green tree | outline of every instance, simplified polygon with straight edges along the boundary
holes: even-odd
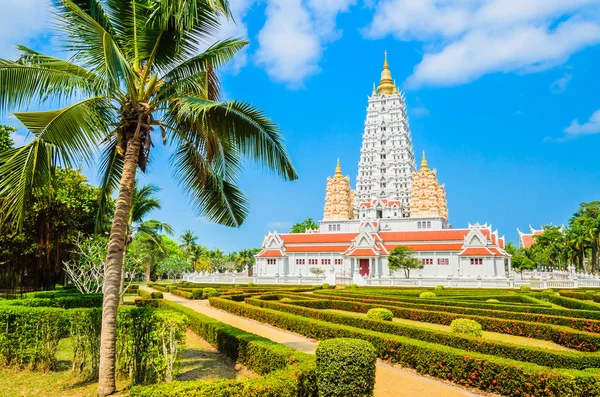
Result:
[[[550,268],[556,267],[561,268],[565,266],[564,257],[566,239],[561,227],[549,225],[545,225],[543,228],[543,233],[538,235],[534,235],[534,242],[531,248],[531,254],[534,262]]]
[[[12,148],[14,144],[14,143],[11,137],[11,133],[17,130],[15,128],[0,124],[0,153]]]
[[[400,269],[404,269],[405,277],[408,279],[410,275],[410,271],[413,269],[422,269],[423,267],[422,261],[412,255],[415,253],[407,246],[398,245],[388,254],[388,266],[392,271],[396,271]]]
[[[234,182],[242,170],[244,156],[261,163],[285,179],[296,179],[297,175],[284,148],[282,138],[275,124],[246,102],[222,102],[216,70],[248,43],[234,38],[217,43],[199,53],[199,44],[209,41],[222,19],[232,17],[227,0],[56,0],[54,14],[64,48],[72,55],[69,61],[42,54],[22,46],[19,61],[0,60],[0,111],[13,111],[37,103],[62,101],[69,103],[63,109],[12,114],[35,136],[33,140],[21,148],[7,150],[0,155],[0,194],[3,198],[0,212],[21,226],[31,202],[34,189],[46,189],[54,177],[56,166],[91,159],[95,148],[102,146],[101,170],[103,199],[118,191],[108,247],[102,320],[98,394],[103,396],[115,392],[116,317],[123,257],[135,180],[138,169],[145,172],[154,141],[170,142],[173,147],[171,163],[176,178],[190,197],[194,205],[207,219],[229,226],[239,226],[248,214],[247,200]]]
[[[290,233],[304,233],[307,231],[305,230],[314,229],[319,229],[319,225],[312,219],[314,218],[307,218],[307,219],[299,223],[294,224],[291,229]]]
[[[523,270],[531,270],[536,269],[537,266],[535,262],[529,258],[522,252],[517,252],[511,257],[512,268],[521,271],[521,278],[523,278]]]
[[[170,256],[164,259],[158,264],[158,268],[162,274],[168,276],[166,277],[174,281],[184,272],[190,270],[190,266],[188,262],[182,256],[174,255],[175,256]]]
[[[180,236],[179,240],[183,243],[181,247],[185,250],[186,257],[188,257],[190,252],[191,247],[195,244],[198,238],[193,231],[188,229],[189,230],[184,230],[184,233]]]

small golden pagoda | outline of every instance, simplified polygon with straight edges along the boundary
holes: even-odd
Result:
[[[431,171],[428,167],[427,161],[425,155],[425,151],[423,154],[420,171],[413,173],[412,191],[411,198],[411,217],[441,217],[448,221],[448,213],[445,189],[444,185],[440,185],[437,178],[436,170]]]
[[[334,177],[327,177],[327,185],[325,201],[324,216],[323,220],[344,220],[353,219],[353,192],[350,187],[350,179],[348,176],[344,177],[341,168],[340,163],[338,159]]]
[[[385,94],[388,95],[400,93],[399,92],[396,85],[394,80],[392,79],[392,75],[388,65],[387,56],[387,51],[384,51],[384,62],[383,69],[381,73],[380,83],[376,90],[373,86],[373,95],[381,95]]]

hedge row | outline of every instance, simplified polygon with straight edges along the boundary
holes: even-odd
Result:
[[[274,302],[255,299],[249,299],[245,302],[251,305],[281,311],[328,322],[392,334],[471,351],[533,363],[554,368],[565,368],[582,369],[600,367],[600,355],[593,353],[558,352],[540,348],[523,346],[492,340],[488,340],[415,326],[369,319],[350,314],[335,313],[293,305],[287,305]],[[332,309],[345,310],[343,302],[327,302]]]
[[[415,369],[419,372],[453,382],[508,396],[550,396],[554,397],[595,396],[600,395],[600,377],[596,373],[569,369],[552,369],[534,364],[496,357],[398,336],[360,329],[348,326],[332,324],[295,315],[257,307],[217,298],[210,298],[211,305],[237,315],[249,318],[320,340],[343,337],[367,340],[373,344],[380,358]]]
[[[588,300],[596,302],[600,302],[600,295],[596,292],[598,291],[580,292],[571,291],[563,290],[559,290],[560,296],[576,299],[583,300]]]
[[[81,308],[102,307],[103,294],[70,294],[68,295],[61,295],[51,298],[33,298],[10,300],[0,300],[0,306],[16,306],[39,307],[54,307],[67,309],[72,308]]]
[[[467,308],[448,306],[441,304],[430,304],[429,300],[425,301],[422,300],[417,303],[403,302],[369,302],[374,304],[381,303],[397,307],[403,307],[419,309],[431,311],[440,311],[478,316],[492,317],[497,318],[532,322],[552,324],[554,325],[565,326],[584,331],[596,333],[600,333],[600,320],[595,320],[572,318],[556,316],[517,312],[513,312],[500,310],[482,309]],[[346,299],[351,302],[354,299]]]
[[[548,301],[554,304],[562,306],[570,309],[583,310],[593,311],[600,312],[600,305],[593,302],[588,302],[577,299],[574,299],[566,297],[553,295],[544,295],[540,294],[536,296],[537,298]]]
[[[130,396],[137,397],[179,396],[200,397],[224,396],[233,397],[257,397],[261,396],[272,397],[278,396],[287,397],[317,397],[314,357],[291,348],[230,326],[185,307],[169,301],[161,301],[161,307],[179,312],[187,316],[191,330],[229,357],[261,375],[266,375],[262,378],[249,378],[238,380],[173,382],[168,384],[132,388]]]
[[[142,289],[138,289],[138,295],[143,298],[148,299],[161,299],[164,297],[163,296],[162,292],[149,292]]]
[[[496,310],[525,313],[542,314],[567,317],[572,318],[582,318],[587,319],[600,320],[600,312],[594,311],[589,311],[562,309],[556,309],[549,307],[519,306],[513,305],[474,303],[443,301],[435,300],[429,299],[426,303],[430,305],[444,306],[446,307],[485,308]],[[406,299],[382,298],[357,294],[342,294],[345,296],[335,293],[330,293],[327,291],[317,291],[313,294],[318,295],[328,299],[348,300],[348,298],[367,303],[376,302],[387,304],[402,302],[413,303],[424,303],[423,299]],[[539,300],[527,295],[521,295],[524,299]]]
[[[450,325],[453,320],[459,318],[468,318],[476,321],[481,324],[484,330],[551,341],[558,344],[581,351],[594,352],[600,350],[600,335],[576,330],[562,326],[514,320],[506,320],[490,317],[451,313],[440,311],[433,311],[377,304],[346,301],[330,300],[337,303],[346,302],[337,307],[344,307],[345,311],[366,313],[371,308],[381,307],[391,310],[395,317],[436,324]],[[299,305],[318,309],[330,306],[328,301],[317,302],[313,301],[295,302]]]

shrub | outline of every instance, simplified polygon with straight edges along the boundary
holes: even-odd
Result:
[[[64,309],[43,307],[30,307],[4,305],[0,307],[0,365],[14,365],[18,367],[23,367],[27,366],[32,369],[44,371],[53,369],[56,361],[55,356],[59,339],[67,335],[67,323],[64,313]]]
[[[522,285],[524,286],[520,286],[520,291],[523,292],[531,292],[531,288],[530,286]]]
[[[444,286],[443,285],[439,285],[435,287],[435,290],[444,290]]]
[[[388,321],[392,321],[393,317],[393,313],[389,310],[384,308],[374,308],[367,311],[367,318],[377,320]]]
[[[214,288],[208,287],[207,288],[203,288],[203,293],[206,295],[208,295],[209,292],[214,292],[218,291]]]
[[[192,289],[192,299],[202,299],[203,295],[203,290],[201,289]]]
[[[553,290],[549,288],[549,289],[544,290],[540,293],[543,295],[554,295],[554,291]]]
[[[322,285],[322,289],[329,289],[330,287],[328,283],[323,283]]]
[[[421,298],[435,298],[436,296],[436,294],[432,292],[423,292],[418,296]]]
[[[156,299],[149,299],[140,297],[136,297],[134,301],[134,305],[138,307],[147,307],[158,308],[160,300]]]
[[[72,308],[95,307],[102,307],[103,294],[78,294],[58,295],[56,297],[48,298],[33,298],[9,300],[1,300],[0,305],[20,306],[37,307],[55,307],[67,309]]]
[[[255,283],[251,282],[249,282],[248,285],[248,287],[254,287],[255,285]]]
[[[346,284],[345,289],[358,289],[358,285],[356,284],[352,284],[351,285],[347,285]]]
[[[317,384],[320,397],[344,397],[373,396],[374,392],[377,352],[371,343],[362,340],[341,338],[325,340],[319,343],[316,350],[316,366]]]
[[[70,333],[74,351],[74,355],[72,367],[73,372],[80,375],[86,380],[97,379],[98,373],[100,346],[101,314],[101,308],[95,309],[72,309],[67,312],[70,322]],[[156,300],[149,300],[142,298],[136,298],[136,306],[138,300],[142,300],[146,302],[159,302]]]
[[[206,295],[208,299],[209,298],[218,297],[220,296],[219,291],[218,293],[215,289],[215,291],[211,291]]]
[[[470,319],[461,318],[453,320],[450,326],[452,332],[454,333],[465,334],[476,337],[481,337],[483,334],[481,325],[477,322]]]
[[[151,292],[150,294],[150,298],[153,299],[163,299],[163,293],[161,292]]]
[[[168,286],[167,289],[167,291],[171,293],[179,288],[176,286]]]
[[[486,302],[489,303],[500,303],[500,301],[496,299],[487,299]]]
[[[292,303],[295,301],[289,298],[283,298],[279,301],[282,303]]]

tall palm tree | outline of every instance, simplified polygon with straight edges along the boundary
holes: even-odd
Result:
[[[33,134],[34,140],[21,147],[7,150],[0,155],[0,194],[3,198],[0,211],[19,226],[31,201],[33,189],[48,189],[56,166],[69,165],[92,160],[98,147],[102,148],[100,167],[103,198],[118,189],[115,211],[108,247],[102,320],[98,394],[107,395],[115,391],[116,320],[123,255],[137,170],[145,172],[154,142],[168,143],[174,148],[170,163],[175,176],[195,207],[208,219],[224,225],[238,227],[248,214],[247,200],[236,184],[245,157],[258,162],[285,179],[296,179],[297,175],[284,147],[282,137],[276,125],[261,112],[247,103],[221,100],[217,69],[248,43],[235,38],[215,43],[202,53],[199,46],[210,39],[218,29],[221,18],[232,18],[227,0],[54,0],[54,13],[64,49],[73,55],[67,60],[42,54],[21,45],[19,61],[0,60],[0,112],[13,112],[33,104],[66,104],[59,110],[12,113]]]
[[[186,259],[189,255],[190,249],[196,242],[198,238],[194,233],[193,231],[189,230],[185,230],[183,234],[181,235],[179,239],[182,243],[181,248],[183,248],[185,252],[186,256]]]

